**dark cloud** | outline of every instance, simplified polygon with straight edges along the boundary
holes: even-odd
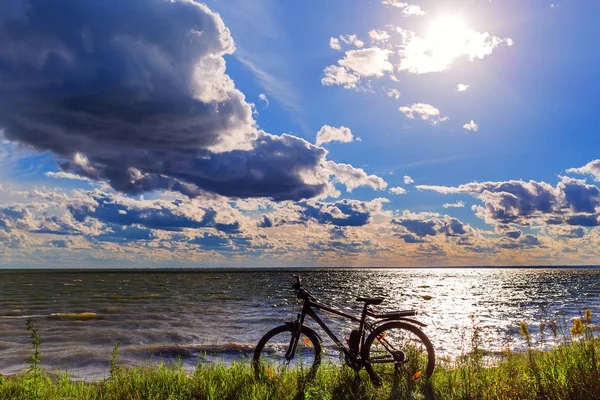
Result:
[[[408,230],[412,235],[400,235],[408,243],[414,243],[413,239],[414,235],[420,238],[428,236],[435,236],[438,234],[442,234],[446,236],[457,236],[466,235],[469,228],[457,219],[446,215],[442,216],[423,214],[412,214],[408,213],[398,218],[392,219],[391,223],[402,226]]]
[[[69,248],[72,244],[72,241],[68,240],[59,239],[55,240],[50,240],[48,243],[50,246],[51,247],[63,249]]]
[[[338,202],[330,203],[317,202],[313,203],[299,203],[303,209],[300,212],[302,222],[313,219],[322,224],[329,224],[342,227],[347,226],[363,226],[368,223],[371,214],[369,209],[367,203],[353,200],[343,200]]]
[[[189,243],[192,244],[200,245],[203,249],[208,250],[221,250],[230,249],[231,245],[230,240],[224,237],[207,233],[203,233],[202,235],[197,236],[191,240],[185,240]]]
[[[423,241],[423,239],[411,234],[404,234],[402,235],[395,235],[398,237],[404,240],[405,243],[413,244],[414,243],[422,243]]]
[[[27,230],[31,229],[35,226],[35,222],[33,216],[29,210],[25,207],[17,206],[9,206],[5,207],[0,207],[0,228],[7,229],[18,229]]]
[[[600,190],[597,186],[586,184],[582,181],[569,178],[563,178],[563,182],[559,183],[558,187],[564,194],[567,205],[576,213],[595,213],[596,207],[600,206]]]
[[[597,226],[596,210],[600,205],[600,190],[597,186],[588,184],[584,181],[563,176],[556,187],[544,182],[528,181],[485,182],[481,183],[475,182],[454,187],[434,186],[416,186],[421,190],[433,190],[444,194],[453,193],[466,193],[478,198],[484,203],[484,207],[479,208],[478,213],[489,222],[500,226],[514,224],[524,226],[544,222],[551,225],[560,225],[566,223],[570,225]]]
[[[514,239],[518,239],[521,236],[522,232],[523,231],[518,230],[514,230],[512,231],[508,231],[505,233],[507,237]]]
[[[260,228],[269,228],[273,227],[273,223],[270,218],[266,215],[263,215],[263,218],[259,225]]]
[[[117,190],[131,194],[168,189],[194,197],[205,191],[233,197],[267,197],[276,200],[301,200],[321,195],[331,185],[329,179],[332,174],[349,189],[361,185],[384,188],[383,180],[353,167],[325,161],[327,151],[292,135],[274,136],[257,130],[250,106],[225,71],[225,56],[235,51],[233,41],[221,18],[202,4],[185,0],[93,0],[81,1],[59,0],[13,0],[3,3],[0,24],[0,125],[8,139],[58,155],[63,169],[95,180],[106,180]]]
[[[509,249],[524,249],[536,247],[543,247],[542,243],[536,235],[527,234],[516,240],[502,240],[498,243],[500,248]],[[507,237],[503,239],[508,239]]]
[[[582,228],[583,227],[580,227],[576,228],[572,228],[567,230],[563,232],[558,236],[571,239],[577,239],[582,238],[584,237],[586,233],[586,229]]]
[[[576,225],[588,227],[594,227],[599,225],[598,219],[598,215],[574,215],[566,219],[566,223],[569,225]]]
[[[230,223],[221,223],[216,221],[217,211],[210,208],[197,208],[191,211],[180,209],[181,201],[177,200],[170,202],[156,202],[147,204],[141,203],[99,192],[96,192],[90,195],[90,201],[76,203],[68,205],[68,210],[76,221],[83,222],[90,218],[109,224],[121,226],[138,226],[149,229],[158,229],[168,231],[180,231],[186,228],[190,229],[211,228],[227,233],[238,233],[240,225],[237,221]],[[138,235],[147,235],[142,231],[131,233]]]
[[[393,220],[392,222],[403,226],[413,233],[420,237],[429,236],[434,236],[437,234],[436,227],[436,223],[431,220],[427,221],[415,219],[406,219],[402,220]]]

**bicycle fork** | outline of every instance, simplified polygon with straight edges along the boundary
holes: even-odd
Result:
[[[300,327],[301,327],[299,320],[292,323],[292,333],[289,346],[285,355],[285,359],[288,363],[294,358],[297,348],[301,331]]]

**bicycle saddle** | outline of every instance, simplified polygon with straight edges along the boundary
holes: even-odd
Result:
[[[384,299],[380,297],[371,298],[359,297],[355,299],[357,300],[355,301],[363,301],[368,305],[377,305],[382,303]]]

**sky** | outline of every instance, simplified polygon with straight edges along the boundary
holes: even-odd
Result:
[[[453,1],[345,0],[286,2],[271,0],[127,0],[53,0],[2,0],[0,10],[0,268],[99,267],[304,266],[504,266],[600,264],[600,146],[597,104],[600,25],[596,21],[600,3],[579,1]]]

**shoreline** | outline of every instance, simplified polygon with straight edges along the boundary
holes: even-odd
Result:
[[[9,268],[0,266],[0,273],[10,272],[23,273],[116,273],[233,273],[282,272],[287,271],[291,272],[298,271],[321,272],[367,270],[441,270],[445,269],[452,270],[504,269],[511,270],[561,269],[577,270],[594,269],[600,269],[600,265],[554,265],[550,266],[539,265],[535,266],[395,266],[391,267],[373,266],[292,266],[260,267],[249,266],[243,267],[238,266],[234,267],[230,266],[217,267],[213,266],[209,267],[200,266],[196,267],[142,267],[122,268],[118,267],[114,268],[68,268],[63,267],[51,268],[46,267],[42,268]]]
[[[293,398],[366,399],[394,398],[399,399],[476,399],[481,398],[562,399],[600,398],[600,342],[584,326],[583,331],[559,346],[547,351],[539,351],[531,348],[523,352],[506,352],[495,365],[490,364],[477,350],[453,362],[440,360],[430,381],[421,380],[418,375],[394,377],[382,376],[382,386],[374,386],[365,371],[361,370],[358,381],[351,369],[327,363],[321,366],[313,378],[305,376],[303,369],[296,369],[277,375],[267,372],[256,375],[249,362],[231,364],[199,365],[191,372],[183,369],[181,365],[167,365],[160,363],[130,368],[118,364],[118,352],[114,351],[110,364],[110,372],[106,378],[98,381],[74,380],[65,373],[49,374],[38,368],[7,376],[0,375],[0,398],[41,398],[50,400],[63,398],[112,399],[122,398],[141,399],[145,398],[210,399],[285,399]],[[522,334],[528,335],[526,326]]]

